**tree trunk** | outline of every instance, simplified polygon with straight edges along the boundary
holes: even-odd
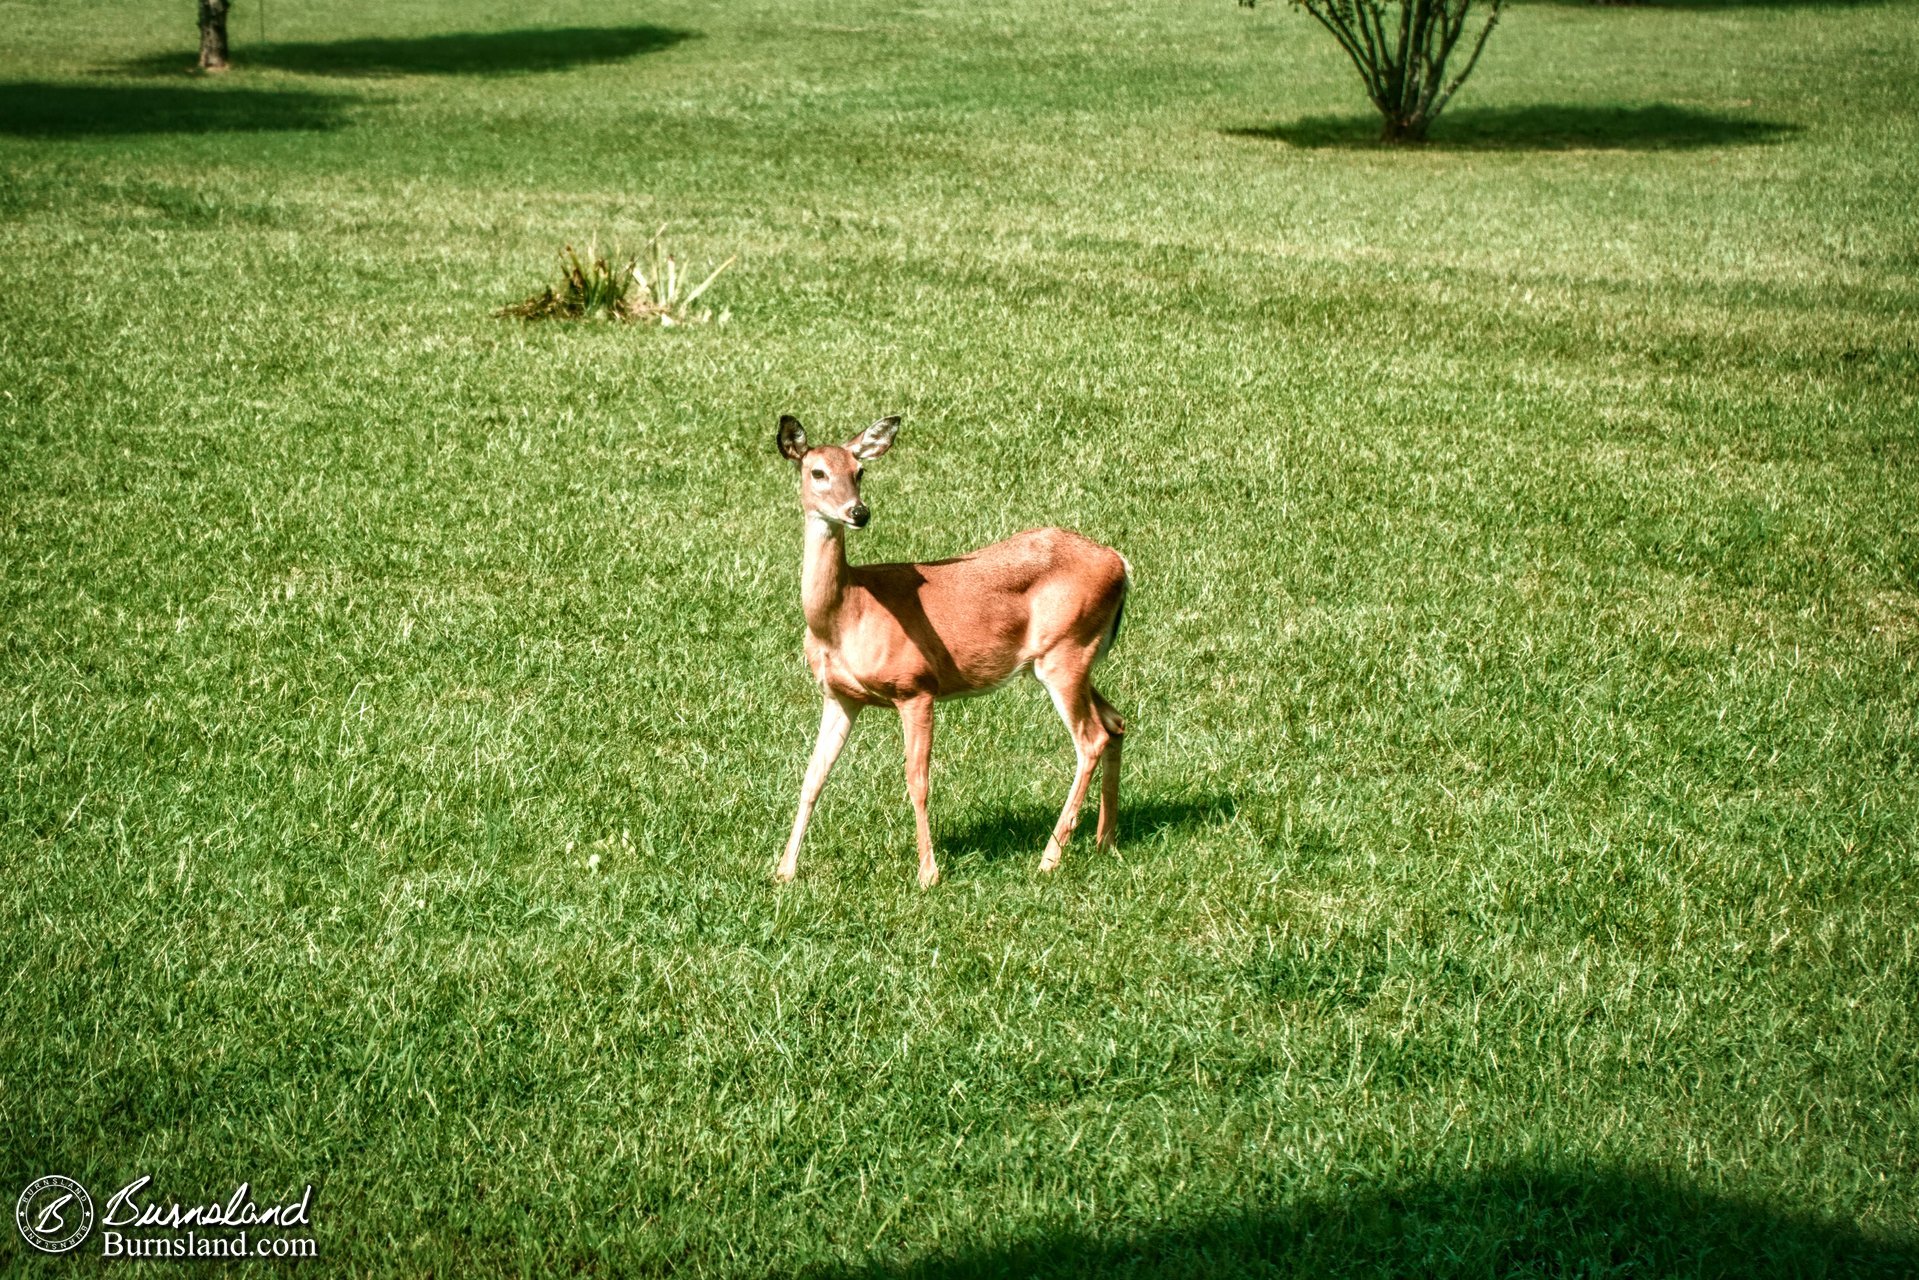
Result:
[[[1430,120],[1422,116],[1404,120],[1388,115],[1385,119],[1381,137],[1382,142],[1391,145],[1424,142]]]
[[[223,72],[229,69],[227,28],[226,23],[230,0],[198,0],[200,39],[199,67],[202,72]]]

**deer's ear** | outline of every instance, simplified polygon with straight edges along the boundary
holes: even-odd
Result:
[[[859,459],[865,460],[877,457],[888,451],[893,443],[900,421],[899,416],[895,415],[879,419],[859,435],[848,442],[845,448]]]
[[[808,448],[804,431],[800,422],[791,415],[781,415],[776,440],[779,452],[785,457],[797,463],[802,459]]]

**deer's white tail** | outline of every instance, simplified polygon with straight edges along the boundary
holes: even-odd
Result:
[[[1121,553],[1120,559],[1125,571],[1118,588],[1118,598],[1115,604],[1111,624],[1101,641],[1095,655],[1095,662],[1103,659],[1116,642],[1123,617],[1126,600],[1131,591],[1133,571],[1130,561]]]

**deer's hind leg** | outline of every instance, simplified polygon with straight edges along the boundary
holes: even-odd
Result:
[[[1070,651],[1054,651],[1036,662],[1033,670],[1050,694],[1073,740],[1077,761],[1074,781],[1061,815],[1041,857],[1040,870],[1047,873],[1057,868],[1076,825],[1093,771],[1113,740],[1096,707],[1098,696],[1090,684],[1090,671],[1096,653],[1092,646]]]
[[[1096,842],[1098,849],[1117,849],[1117,827],[1119,804],[1121,757],[1125,730],[1124,720],[1099,692],[1089,687],[1093,708],[1109,737],[1102,756],[1102,788],[1100,796]]]

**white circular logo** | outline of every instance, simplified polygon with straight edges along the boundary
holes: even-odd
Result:
[[[31,1247],[44,1253],[57,1254],[68,1252],[78,1246],[88,1234],[94,1222],[93,1205],[85,1188],[75,1180],[59,1175],[49,1175],[32,1182],[21,1195],[16,1206],[16,1223],[22,1236]]]

